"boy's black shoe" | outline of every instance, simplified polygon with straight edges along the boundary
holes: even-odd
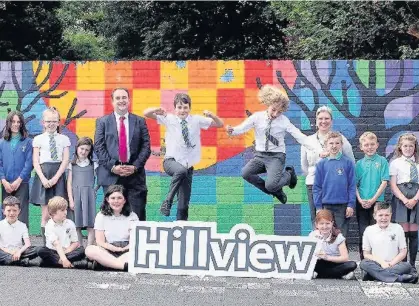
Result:
[[[30,262],[29,258],[24,258],[19,261],[20,266],[27,267],[29,267],[30,263]]]
[[[161,214],[165,216],[170,216],[170,212],[172,205],[173,204],[169,203],[166,199],[161,205],[160,210]]]
[[[102,271],[106,269],[101,265],[101,264],[96,261],[93,261],[92,264],[92,270],[98,271]]]
[[[296,187],[298,179],[294,168],[293,166],[289,166],[284,169],[289,172],[291,176],[289,187],[290,189],[294,189]]]
[[[88,263],[86,259],[84,259],[82,260],[73,262],[72,264],[74,268],[79,269],[87,269],[88,267]]]
[[[124,271],[127,272],[128,272],[128,265],[127,261],[124,265]]]
[[[417,277],[416,275],[408,274],[403,274],[399,276],[400,282],[405,283],[416,283],[417,281]]]
[[[287,201],[287,196],[282,189],[282,188],[276,193],[272,195],[277,198],[282,204],[285,204]]]
[[[374,281],[374,279],[371,275],[364,271],[363,270],[362,281]]]

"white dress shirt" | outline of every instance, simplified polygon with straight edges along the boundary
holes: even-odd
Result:
[[[125,117],[124,122],[126,133],[126,138],[127,156],[127,161],[129,161],[130,157],[129,137],[129,121],[128,119],[129,113],[127,113],[123,116]],[[119,137],[120,133],[120,119],[122,116],[115,112],[114,113],[116,120],[118,134],[118,138],[121,138]]]
[[[0,223],[0,247],[5,248],[11,251],[14,250],[20,250],[23,246],[22,239],[30,238],[29,237],[27,225],[22,222],[18,220],[11,224],[6,220],[8,219],[3,219]]]
[[[319,135],[316,133],[307,137],[307,141],[314,150],[309,150],[305,147],[301,147],[301,167],[303,172],[306,176],[306,185],[313,185],[314,183],[315,171],[316,165],[322,158],[318,155],[325,150],[324,141],[325,136]],[[342,151],[343,154],[350,159],[355,163],[355,158],[350,144],[346,138],[342,135],[343,142]]]
[[[78,238],[75,225],[73,221],[66,219],[61,223],[55,223],[51,217],[47,223],[45,227],[46,245],[49,249],[56,250],[56,249],[53,243],[58,240],[63,248],[68,248],[72,242],[78,242]]]
[[[188,169],[201,161],[201,129],[208,129],[213,121],[212,119],[199,115],[190,115],[185,119],[187,122],[189,138],[190,144],[194,147],[188,147],[183,139],[181,121],[183,120],[173,114],[168,114],[165,116],[157,115],[157,123],[165,126],[166,128],[165,142],[166,146],[166,150],[165,159],[169,158],[173,158]]]
[[[294,137],[296,141],[303,145],[306,145],[307,136],[302,133],[299,129],[295,127],[285,115],[281,114],[271,122],[270,134],[279,141],[279,146],[274,145],[270,140],[268,143],[268,152],[279,152],[286,153],[285,142],[284,143],[285,132],[289,133]],[[265,131],[269,122],[267,111],[260,111],[254,113],[243,122],[234,128],[232,135],[239,135],[244,133],[254,127],[255,133],[256,151],[261,152],[266,152],[265,148],[266,138]]]
[[[47,131],[45,133],[35,136],[33,142],[33,147],[39,148],[39,163],[42,164],[47,162],[56,163],[60,163],[62,162],[64,147],[70,147],[71,143],[69,138],[65,135],[55,132],[54,137],[56,145],[57,154],[58,160],[53,160],[51,156],[50,143],[50,135]]]
[[[403,156],[402,156],[395,159],[390,162],[389,170],[390,176],[396,176],[397,180],[396,181],[397,184],[400,184],[410,182],[410,163],[406,160],[407,158]],[[416,164],[417,169],[419,174],[419,164]],[[413,157],[410,159],[414,161],[414,158]]]

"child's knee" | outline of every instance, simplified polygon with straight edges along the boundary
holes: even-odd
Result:
[[[183,178],[187,177],[188,173],[188,169],[184,168],[183,168],[179,170],[177,170],[174,174],[174,176],[181,177],[179,178]]]
[[[275,193],[279,191],[279,190],[282,186],[279,185],[278,182],[272,181],[266,181],[265,183],[265,187],[267,191],[271,193]]]

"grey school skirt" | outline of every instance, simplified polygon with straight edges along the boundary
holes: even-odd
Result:
[[[419,218],[418,213],[419,203],[412,209],[408,209],[400,199],[393,195],[392,200],[392,209],[393,213],[392,216],[392,221],[399,223],[406,223],[419,224]],[[403,183],[397,185],[399,189],[406,198],[410,199],[414,198],[419,188],[419,184],[415,183]]]
[[[112,242],[111,244],[117,247],[121,247],[122,248],[126,247],[129,243],[129,241],[114,241],[116,242]],[[115,252],[108,250],[107,250],[110,254],[117,258],[124,254],[124,253],[128,252],[128,250],[123,252]]]
[[[54,186],[50,188],[45,188],[42,183],[37,174],[35,175],[30,195],[30,203],[37,205],[47,205],[49,200],[55,196],[60,196],[68,200],[66,184],[65,174],[62,175]],[[51,179],[57,172],[61,164],[62,163],[56,162],[58,163],[44,163],[40,165],[44,175],[47,179]]]

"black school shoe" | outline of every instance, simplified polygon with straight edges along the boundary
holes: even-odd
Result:
[[[161,205],[160,210],[161,214],[165,216],[170,216],[170,212],[172,205],[173,204],[169,203],[166,199]]]
[[[289,172],[291,176],[289,187],[290,189],[294,189],[296,187],[298,179],[294,168],[293,166],[289,166],[284,169]]]
[[[87,269],[88,267],[88,261],[85,259],[82,260],[73,262],[72,264],[75,269]]]
[[[287,201],[287,196],[282,189],[282,188],[276,193],[272,195],[277,198],[282,204],[285,204]]]
[[[416,284],[418,281],[418,277],[417,275],[407,274],[404,274],[400,275],[400,282],[405,283],[411,283]]]

